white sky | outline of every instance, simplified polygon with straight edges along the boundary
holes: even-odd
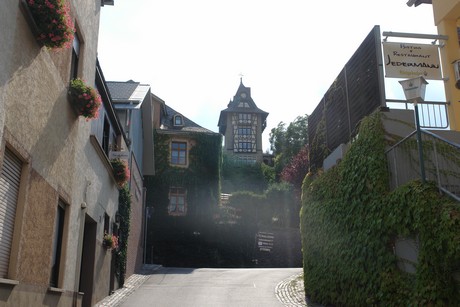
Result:
[[[233,97],[239,85],[243,73],[243,84],[251,88],[252,97],[259,108],[269,113],[263,140],[264,151],[269,148],[268,137],[271,129],[281,121],[288,124],[300,115],[311,114],[343,67],[375,25],[380,25],[381,31],[437,34],[433,19],[432,5],[422,4],[416,8],[406,6],[406,0],[332,0],[326,1],[290,0],[279,1],[269,0],[168,0],[164,1],[148,0],[115,0],[115,5],[102,7],[98,54],[102,69],[107,81],[123,81],[132,80],[151,85],[152,92],[177,111],[204,127],[216,132],[219,115]],[[387,89],[387,98],[404,98],[399,84],[393,89]],[[428,84],[426,100],[437,100],[430,95]],[[389,41],[404,41],[404,39],[389,38]],[[430,43],[426,40],[419,43]]]

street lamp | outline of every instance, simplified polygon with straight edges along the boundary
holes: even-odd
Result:
[[[424,101],[425,93],[426,86],[428,83],[423,76],[420,76],[415,78],[399,81],[403,88],[405,96],[408,101],[413,103],[415,116],[416,132],[419,156],[421,176],[422,178],[422,182],[426,182],[423,154],[423,149],[422,145],[420,124],[419,117],[418,108],[417,104]]]

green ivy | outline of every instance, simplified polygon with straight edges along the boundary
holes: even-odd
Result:
[[[222,158],[222,136],[214,133],[192,133],[183,136],[190,139],[194,145],[190,148],[188,157],[190,161],[187,168],[170,165],[169,160],[171,135],[154,131],[155,145],[155,176],[146,176],[147,194],[147,205],[154,207],[154,212],[148,223],[147,245],[148,259],[163,264],[175,257],[179,261],[180,255],[171,255],[172,248],[182,246],[187,249],[184,253],[193,252],[188,250],[190,244],[191,237],[195,241],[212,234],[213,215],[217,209],[220,198],[220,182]],[[183,187],[187,192],[187,215],[178,217],[168,215],[169,191],[170,186]],[[153,246],[154,254],[150,255]],[[193,236],[199,232],[198,238]]]
[[[431,183],[423,184],[418,181],[413,181],[390,192],[386,158],[384,153],[386,142],[380,111],[362,120],[358,135],[340,164],[324,173],[308,174],[303,182],[301,218],[301,226],[304,267],[305,292],[313,301],[339,306],[454,306],[460,303],[459,289],[452,276],[452,271],[460,269],[460,217],[459,204],[440,194],[437,188]],[[396,237],[417,237],[420,242],[416,274],[409,274],[399,270],[393,248]]]
[[[223,153],[222,173],[222,177],[224,181],[223,191],[226,193],[232,193],[236,191],[253,191],[261,193],[266,189],[270,180],[275,181],[275,170],[269,166],[259,162],[255,163],[251,163],[243,162],[229,153]]]
[[[115,253],[115,266],[121,288],[123,285],[125,280],[127,259],[127,255],[128,241],[130,229],[131,209],[131,197],[127,184],[119,191],[119,205],[118,214],[120,215],[119,238],[119,249]]]

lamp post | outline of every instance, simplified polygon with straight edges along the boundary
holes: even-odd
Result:
[[[422,180],[422,182],[426,182],[423,152],[420,124],[419,117],[418,108],[417,104],[424,101],[425,93],[426,86],[428,83],[423,76],[420,76],[415,78],[399,81],[403,88],[405,96],[408,101],[413,103],[414,107],[415,118],[416,130],[416,135],[419,155],[420,169]]]

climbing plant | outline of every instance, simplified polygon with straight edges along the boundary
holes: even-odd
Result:
[[[309,173],[304,180],[302,193],[301,226],[304,268],[304,279],[306,295],[316,302],[338,306],[455,306],[460,304],[459,287],[451,273],[460,269],[460,207],[458,203],[442,195],[432,183],[410,182],[393,191],[389,190],[389,181],[385,153],[385,134],[378,111],[361,122],[359,132],[349,151],[340,164],[326,172]],[[418,238],[420,243],[415,275],[398,270],[398,259],[394,252],[396,239],[402,237]]]
[[[208,236],[212,235],[213,217],[220,198],[220,178],[222,159],[222,140],[221,135],[214,133],[192,133],[180,135],[182,139],[187,139],[190,145],[188,155],[188,167],[178,167],[170,164],[169,160],[170,150],[171,134],[166,134],[154,132],[155,142],[155,176],[146,176],[147,192],[147,204],[154,208],[152,217],[148,220],[147,251],[149,253],[148,258],[163,264],[174,263],[172,264],[194,265],[193,261],[209,256],[197,252],[197,246],[204,246]],[[180,187],[186,191],[186,213],[182,216],[172,216],[168,214],[169,195],[170,187]],[[180,256],[188,253],[194,257]],[[190,261],[186,263],[177,261]],[[198,249],[204,253],[204,249]]]
[[[126,272],[127,256],[128,241],[130,229],[131,209],[131,195],[126,184],[119,192],[119,206],[118,213],[120,217],[119,234],[119,247],[118,251],[115,251],[115,264],[116,270],[119,280],[120,286],[123,286]]]

